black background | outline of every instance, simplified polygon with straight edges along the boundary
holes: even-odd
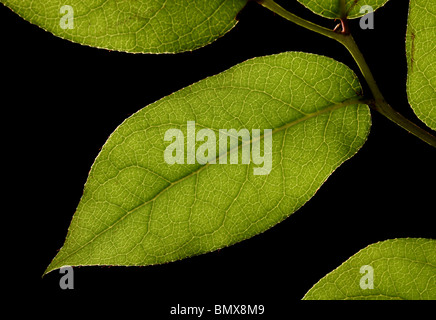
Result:
[[[6,245],[8,261],[3,261],[9,270],[6,277],[13,281],[9,296],[30,302],[33,310],[50,311],[57,305],[71,312],[89,304],[91,311],[99,313],[103,310],[137,308],[143,318],[168,319],[170,307],[180,304],[210,308],[215,304],[264,304],[268,315],[291,315],[300,308],[308,314],[319,311],[314,305],[300,300],[313,284],[362,248],[374,242],[401,237],[435,238],[435,229],[431,219],[436,211],[434,190],[436,155],[435,150],[373,111],[373,127],[367,142],[358,154],[339,168],[304,207],[283,222],[262,234],[222,250],[168,264],[148,267],[75,267],[74,290],[60,290],[59,285],[60,274],[56,270],[41,278],[43,272],[62,245],[92,163],[109,135],[125,118],[145,106],[177,90],[253,57],[288,51],[304,51],[332,57],[348,65],[359,75],[356,65],[346,50],[335,42],[292,24],[254,3],[250,3],[239,15],[240,23],[229,33],[212,44],[193,52],[171,55],[149,55],[112,52],[80,45],[59,38],[23,20],[5,7],[0,6],[0,25],[2,69],[1,103],[3,128],[9,128],[4,136],[6,173],[12,174],[5,200],[13,205],[6,215],[14,220],[13,233]],[[375,30],[360,30],[358,20],[351,21],[352,31],[385,97],[393,107],[414,121],[420,123],[408,106],[405,88],[406,78],[405,36],[408,5],[408,0],[394,0],[375,13]],[[332,28],[337,23],[316,16],[292,1],[285,7],[306,18]]]

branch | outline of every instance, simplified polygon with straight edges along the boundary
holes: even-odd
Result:
[[[276,3],[272,0],[257,0],[257,2],[266,8],[277,14],[282,17],[300,26],[320,34],[338,41],[342,40],[343,36],[342,34],[334,32],[334,31],[306,20],[288,11]]]
[[[299,17],[283,8],[272,0],[257,0],[258,3],[267,8],[273,12],[294,23],[305,28],[335,40],[344,45],[351,54],[356,62],[369,87],[374,99],[369,105],[374,109],[386,117],[390,120],[430,145],[436,148],[436,137],[418,126],[397,112],[387,103],[379,89],[373,76],[366,62],[353,37],[345,30],[339,33],[324,27],[318,25]],[[346,24],[347,20],[344,0],[341,0],[341,24]]]

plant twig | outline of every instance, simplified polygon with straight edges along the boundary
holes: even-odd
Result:
[[[354,39],[350,34],[341,43],[347,48],[353,57],[357,64],[370,89],[374,99],[373,109],[377,111],[401,127],[427,143],[436,148],[436,137],[412,122],[397,112],[387,103],[378,87],[370,69],[365,60]]]
[[[282,7],[272,0],[257,0],[257,2],[266,8],[277,14],[282,17],[298,25],[310,30],[338,41],[343,37],[343,35],[327,28],[318,25],[302,18],[288,11]]]
[[[344,0],[340,0],[341,16],[342,32],[336,32],[327,28],[318,25],[299,17],[283,8],[272,0],[257,0],[258,3],[284,18],[305,28],[333,39],[345,46],[356,62],[363,76],[367,83],[374,98],[369,105],[375,110],[386,117],[390,120],[428,144],[436,148],[436,137],[422,128],[418,126],[397,112],[387,103],[377,85],[372,73],[354,39],[347,29],[347,20]]]

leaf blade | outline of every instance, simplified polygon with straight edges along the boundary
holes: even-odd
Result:
[[[69,11],[60,11],[66,2],[58,0],[1,0],[1,2],[26,20],[41,27],[59,37],[78,43],[104,49],[137,53],[174,53],[194,50],[209,44],[229,31],[237,24],[236,16],[245,5],[247,0],[173,1],[163,0],[145,1],[88,1],[72,0],[67,3],[73,10],[73,28],[62,29],[61,20]]]
[[[331,173],[344,161],[356,153],[366,139],[370,126],[369,108],[358,104],[361,90],[356,76],[345,66],[329,58],[303,53],[286,53],[273,56],[252,59],[215,76],[208,78],[158,101],[129,118],[111,135],[93,165],[80,203],[69,230],[65,244],[46,272],[65,264],[72,265],[108,264],[113,265],[145,265],[168,262],[218,249],[246,239],[266,230],[284,219],[310,199]],[[216,132],[220,129],[273,129],[272,169],[269,175],[253,175],[254,164],[213,164],[167,165],[162,158],[166,147],[163,138],[167,129],[178,128],[187,136],[187,121],[195,120],[197,128],[209,128]]]
[[[298,0],[299,2],[314,13],[329,19],[341,19],[340,0]],[[364,11],[360,12],[362,7],[367,6],[372,7],[374,11],[378,9],[386,4],[388,0],[345,0],[345,6],[348,18],[351,19],[358,18],[363,16],[368,12]]]
[[[304,300],[340,300],[347,299],[364,300],[424,300],[436,298],[436,241],[431,239],[411,238],[402,238],[398,239],[388,240],[372,244],[355,254],[336,269],[325,276],[306,293]],[[363,275],[362,266],[370,266],[373,270],[373,288],[362,289],[360,282]]]
[[[409,102],[416,115],[420,119],[429,127],[436,131],[436,32],[436,11],[432,2],[425,0],[410,0],[408,23],[406,38],[406,53],[408,65],[407,87],[407,91]]]

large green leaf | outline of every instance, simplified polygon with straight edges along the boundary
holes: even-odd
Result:
[[[370,245],[353,256],[336,269],[327,275],[311,288],[305,296],[304,300],[341,300],[345,299],[362,300],[419,300],[436,299],[436,240],[406,238],[389,240]]]
[[[408,68],[407,91],[409,102],[418,117],[433,130],[436,130],[436,7],[434,1],[430,0],[411,0],[410,3],[406,43],[406,48]]]
[[[135,1],[101,0],[72,0],[68,1],[58,0],[0,0],[4,4],[9,7],[23,18],[62,38],[68,39],[82,44],[119,51],[153,53],[171,53],[192,50],[206,45],[223,35],[235,26],[237,13],[242,9],[248,0],[139,0]],[[74,12],[72,29],[64,28],[69,22],[65,17]],[[65,5],[69,5],[73,11],[66,9]]]
[[[341,0],[297,0],[302,4],[309,9],[315,13],[324,17],[334,19],[341,18],[341,11],[340,6]],[[374,11],[379,8],[383,6],[388,0],[344,0],[345,6],[345,10],[348,18],[356,18],[361,17],[367,13],[364,7],[369,5]]]
[[[109,138],[94,163],[85,186],[84,193],[71,223],[65,244],[48,268],[47,272],[65,265],[147,265],[167,262],[212,251],[251,237],[266,230],[286,218],[311,198],[322,184],[337,167],[356,153],[365,141],[371,125],[369,109],[366,105],[359,105],[361,89],[356,76],[348,67],[332,59],[312,54],[293,52],[252,59],[215,76],[208,78],[160,100],[141,110],[123,122]],[[184,164],[169,164],[164,159],[165,150],[176,142],[165,141],[167,130],[180,129],[187,144],[188,121],[195,122],[196,132],[207,127],[218,135],[220,129],[252,130],[260,128],[260,134],[249,137],[254,153],[255,145],[271,146],[271,152],[265,151],[265,157],[271,156],[271,171],[256,173],[264,165],[254,163],[242,164],[245,145],[222,148],[220,143],[209,159],[219,157],[216,164],[188,164],[187,153],[180,157]],[[233,150],[239,152],[238,164],[224,164],[220,161],[230,155],[230,163]],[[266,138],[264,129],[272,129],[270,144]],[[196,142],[197,148],[205,145],[201,142]]]

